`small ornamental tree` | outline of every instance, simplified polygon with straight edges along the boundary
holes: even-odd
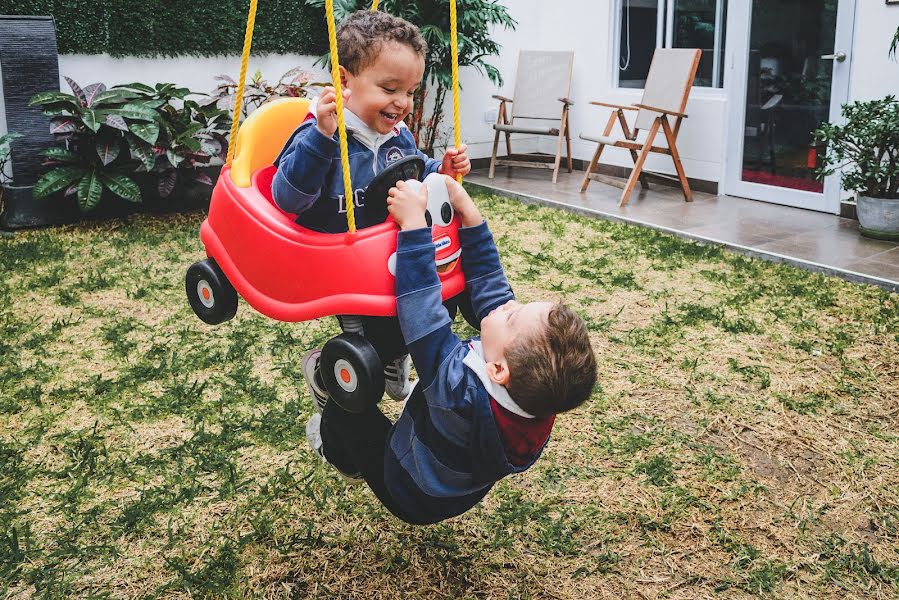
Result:
[[[854,102],[843,106],[841,111],[846,123],[839,125],[824,123],[815,133],[816,141],[828,144],[821,175],[830,175],[842,168],[842,188],[873,198],[899,198],[899,102],[894,95],[883,99],[864,102]]]
[[[899,48],[899,27],[893,37],[889,53],[892,58],[896,59],[896,53]]]

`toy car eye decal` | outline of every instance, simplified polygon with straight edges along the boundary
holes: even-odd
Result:
[[[397,256],[396,252],[391,254],[388,260],[387,268],[391,275],[395,277],[396,275],[396,268]]]
[[[446,190],[445,184],[441,179],[433,183],[429,182],[428,189],[428,202],[426,214],[426,220],[429,226],[434,225],[445,227],[453,220],[454,212],[448,198],[448,194]]]
[[[444,202],[441,208],[441,216],[443,221],[448,225],[452,221],[454,214],[453,208],[449,202]]]

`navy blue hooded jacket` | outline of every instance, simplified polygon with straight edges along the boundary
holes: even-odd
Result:
[[[461,514],[479,502],[500,478],[529,469],[542,452],[545,443],[523,465],[513,465],[509,460],[493,414],[487,389],[465,359],[474,345],[459,339],[452,331],[449,314],[441,303],[441,285],[435,268],[434,249],[430,227],[399,232],[396,271],[397,310],[402,331],[420,379],[399,418],[389,433],[385,455],[385,483],[392,497],[403,509],[406,520],[419,524],[433,523]],[[480,226],[459,229],[467,286],[478,321],[514,296],[502,269],[492,235],[484,221]]]

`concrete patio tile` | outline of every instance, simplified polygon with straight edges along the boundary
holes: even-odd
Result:
[[[895,265],[899,265],[899,243],[893,248],[881,253],[876,254],[869,257],[865,260],[890,266]]]
[[[700,238],[720,242],[736,251],[775,261],[786,261],[797,266],[899,291],[899,244],[863,238],[859,233],[857,221],[817,212],[740,198],[694,192],[694,202],[686,203],[679,189],[654,183],[648,191],[637,187],[627,207],[617,207],[622,189],[598,181],[591,184],[586,193],[579,192],[583,172],[560,172],[557,184],[552,184],[550,171],[516,168],[498,169],[494,180],[487,179],[487,170],[473,171],[466,180],[493,189],[499,193],[600,216],[666,230],[690,239]]]
[[[894,281],[899,281],[899,247],[872,256],[866,259],[848,264],[846,269],[864,274]]]
[[[865,238],[855,232],[842,228],[834,228],[816,232],[807,232],[779,240],[759,245],[759,250],[792,256],[813,262],[840,267],[845,267],[852,263],[866,259],[880,253],[896,248],[894,243]]]
[[[684,231],[689,234],[699,236],[708,239],[750,247],[754,247],[771,242],[776,241],[776,238],[767,236],[762,233],[747,230],[735,222],[728,222],[728,221],[699,226],[692,226],[685,229]]]

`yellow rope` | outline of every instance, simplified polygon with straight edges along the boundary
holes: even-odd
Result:
[[[242,103],[251,48],[257,5],[257,0],[251,0],[245,35],[241,66],[238,85],[235,97],[235,105],[230,138],[227,157],[227,163],[230,164],[233,158],[236,147],[239,124],[242,111]]]
[[[354,210],[354,194],[352,188],[348,155],[347,136],[344,115],[344,105],[338,58],[336,30],[333,5],[334,0],[326,0],[326,8],[330,47],[330,56],[333,84],[336,96],[336,112],[338,125],[340,152],[344,184],[344,192],[347,209],[347,219],[349,232],[354,233],[356,230]]]
[[[379,0],[373,0],[371,11],[373,12],[378,10],[378,8]]]
[[[456,0],[450,0],[450,23],[451,35],[452,69],[453,103],[454,119],[454,142],[457,149],[461,147],[460,103],[459,82],[459,74],[457,12],[457,7]],[[456,179],[460,184],[463,178],[461,174],[457,174]]]

